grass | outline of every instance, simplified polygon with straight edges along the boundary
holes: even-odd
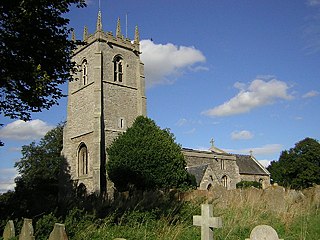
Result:
[[[200,215],[200,207],[202,202],[213,204],[214,212],[212,215],[222,217],[223,221],[223,227],[219,229],[214,229],[214,239],[235,240],[249,238],[251,230],[258,225],[264,224],[272,226],[277,232],[280,238],[287,240],[316,240],[320,239],[320,212],[319,199],[317,203],[313,198],[306,198],[286,203],[285,210],[280,212],[273,207],[264,196],[261,191],[249,189],[245,190],[229,191],[221,195],[220,198],[210,197],[195,198],[191,201],[184,202],[174,201],[172,197],[166,197],[160,198],[159,195],[148,194],[144,194],[142,198],[130,198],[125,201],[116,202],[112,207],[106,208],[105,216],[98,218],[95,216],[85,213],[85,211],[77,209],[70,211],[66,218],[60,221],[65,223],[68,236],[70,240],[86,240],[90,239],[95,240],[112,240],[116,238],[123,238],[133,240],[189,240],[200,239],[200,227],[192,226],[192,216],[196,215]],[[47,224],[47,229],[52,229],[53,225],[50,221],[56,220],[52,215],[45,215],[39,224],[35,224],[35,233],[41,232],[36,226],[43,228]],[[48,236],[40,235],[35,237],[38,240],[47,239]],[[100,211],[99,216],[103,215]]]
[[[264,224],[272,226],[278,233],[279,237],[288,240],[315,240],[320,239],[320,218],[319,205],[315,204],[310,200],[306,199],[286,205],[285,212],[274,211],[272,207],[262,195],[254,190],[242,190],[240,198],[239,191],[230,191],[223,197],[224,201],[214,198],[201,198],[188,202],[171,204],[169,209],[164,210],[157,208],[146,210],[142,210],[138,207],[134,209],[130,209],[126,211],[115,221],[117,213],[95,222],[96,223],[90,223],[83,229],[78,231],[71,239],[79,240],[92,239],[104,239],[109,240],[119,237],[134,240],[189,240],[200,239],[200,227],[192,226],[192,216],[201,214],[200,205],[204,202],[208,202],[214,205],[214,216],[220,216],[223,220],[223,228],[214,230],[214,239],[235,240],[248,238],[252,229],[258,225]]]

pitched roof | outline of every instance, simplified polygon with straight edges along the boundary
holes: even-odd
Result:
[[[217,158],[226,159],[235,160],[235,156],[233,154],[225,153],[225,152],[223,153],[213,152],[209,150],[199,150],[187,148],[182,148],[182,153],[186,156],[192,156],[202,158],[209,158],[211,159],[217,157]]]
[[[236,162],[239,168],[239,173],[242,174],[263,175],[270,175],[270,174],[267,169],[258,162],[253,156],[249,155],[244,155],[234,154],[235,157],[236,155]]]
[[[187,171],[191,174],[195,176],[197,184],[197,186],[199,186],[203,178],[205,172],[208,166],[208,164],[204,164],[206,165],[201,165],[191,166],[187,167]]]

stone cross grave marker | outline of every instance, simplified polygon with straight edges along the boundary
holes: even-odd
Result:
[[[65,229],[65,225],[63,224],[55,223],[53,231],[51,232],[48,240],[68,240],[68,239]]]
[[[11,239],[9,238],[15,237],[15,231],[14,224],[12,220],[9,220],[6,225],[3,233],[3,239],[6,240]]]
[[[22,226],[21,232],[19,236],[19,240],[35,240],[35,239],[34,235],[33,237],[34,231],[32,224],[32,219],[24,219],[23,228]]]
[[[206,204],[202,204],[201,207],[201,216],[193,216],[193,225],[197,226],[201,226],[201,240],[212,240],[213,238],[213,228],[221,228],[222,226],[222,219],[219,217],[213,217],[213,209],[212,205]]]
[[[251,231],[250,238],[245,240],[281,240],[283,239],[279,239],[277,232],[270,226],[266,225],[258,225]]]

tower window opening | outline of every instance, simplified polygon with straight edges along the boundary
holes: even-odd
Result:
[[[87,148],[85,144],[82,144],[79,150],[78,154],[78,158],[79,172],[78,170],[79,176],[80,176],[89,174],[88,173],[88,153]]]
[[[120,129],[124,129],[125,127],[125,122],[124,118],[120,118],[118,124],[118,125]]]
[[[221,159],[221,170],[225,170],[225,160],[223,159]]]
[[[119,56],[117,56],[114,60],[114,81],[117,82],[122,82],[123,80],[123,61],[121,57]]]
[[[87,62],[85,59],[82,63],[82,79],[83,85],[86,85],[88,82],[88,73]]]

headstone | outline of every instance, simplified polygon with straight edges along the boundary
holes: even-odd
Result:
[[[48,240],[68,240],[68,239],[65,229],[65,225],[63,224],[55,223],[53,231],[51,232]]]
[[[3,233],[3,239],[6,240],[11,239],[9,238],[15,237],[15,231],[14,224],[12,220],[9,220],[6,225]]]
[[[113,240],[125,240],[127,239],[121,238],[116,238]]]
[[[285,198],[286,195],[285,188],[284,188],[280,186],[273,186],[264,190],[264,196],[268,210],[275,211],[273,212],[279,213],[286,212],[287,210]]]
[[[251,231],[250,238],[245,240],[280,240],[277,233],[271,226],[265,225],[258,225]]]
[[[221,228],[222,226],[222,219],[219,217],[213,217],[213,209],[212,205],[206,204],[202,204],[201,207],[201,216],[193,216],[193,225],[197,226],[201,226],[201,240],[212,240],[213,238],[213,228]]]
[[[35,239],[34,235],[33,237],[34,231],[32,224],[32,219],[24,219],[23,228],[22,226],[21,232],[19,236],[19,240],[35,240]]]

